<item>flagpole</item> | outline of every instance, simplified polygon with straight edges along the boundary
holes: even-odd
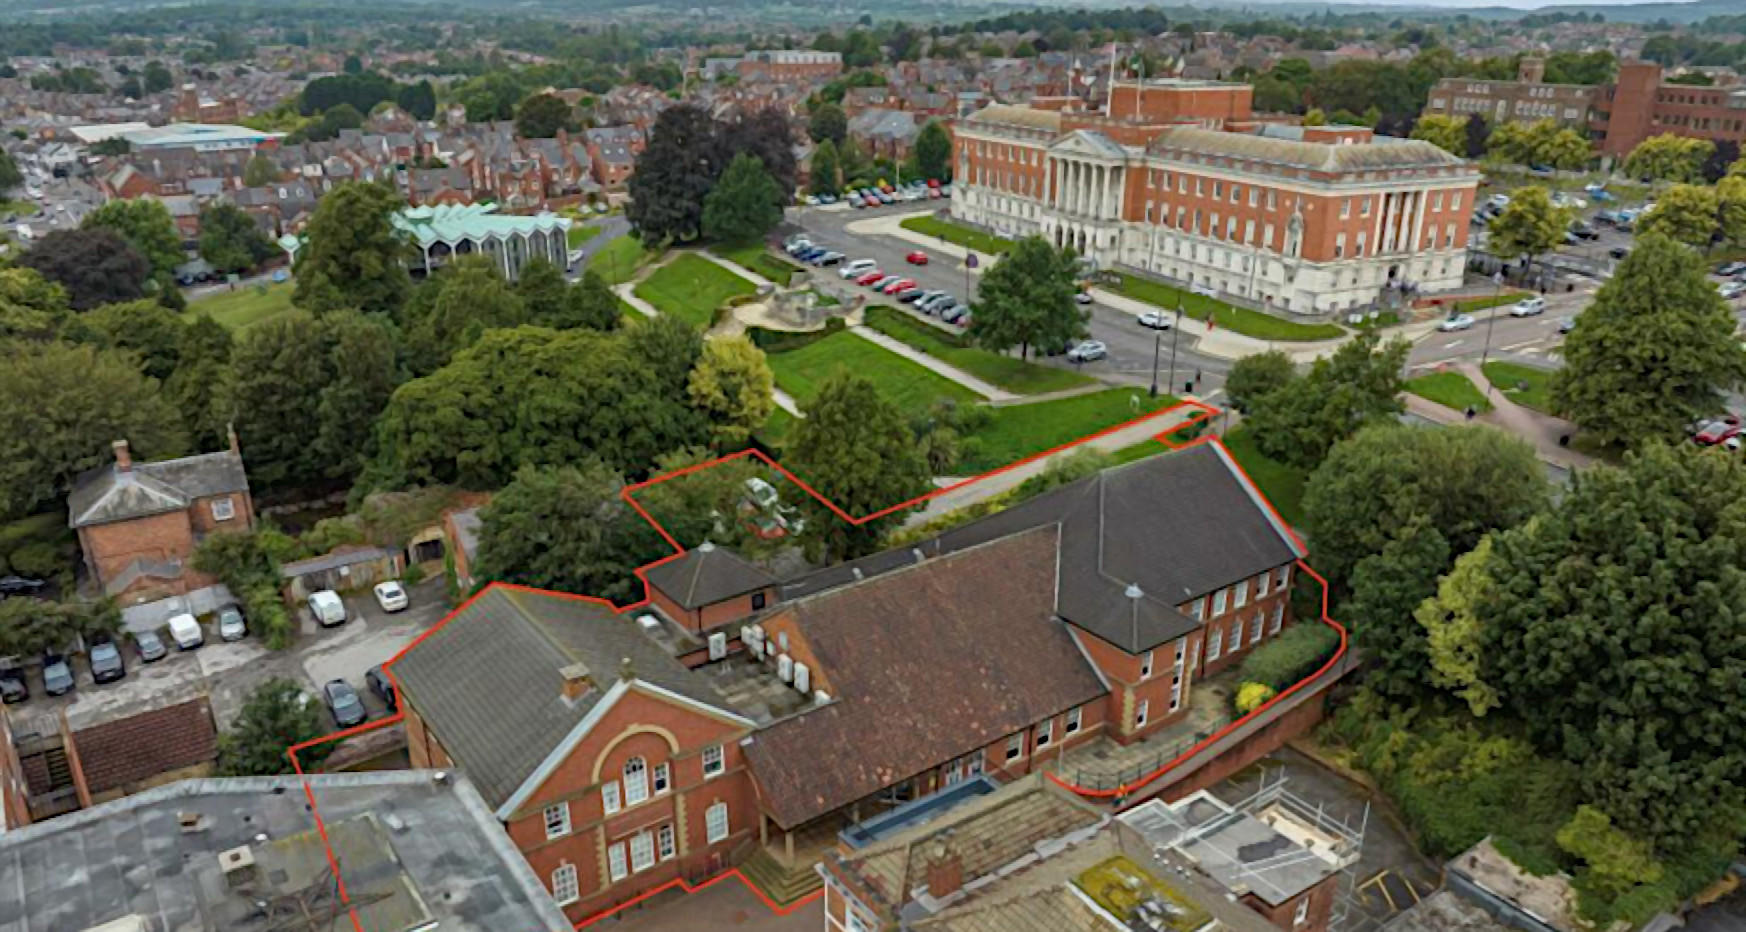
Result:
[[[1110,46],[1109,79],[1106,95],[1105,115],[1113,118],[1113,95],[1115,84],[1115,72],[1117,52],[1117,44],[1112,40]]]

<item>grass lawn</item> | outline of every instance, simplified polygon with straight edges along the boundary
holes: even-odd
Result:
[[[974,251],[991,254],[1001,254],[1013,247],[1013,241],[986,233],[932,216],[920,216],[902,220],[901,226],[909,230],[938,238]]]
[[[574,249],[594,238],[602,233],[604,228],[597,226],[585,226],[578,224],[571,227],[567,232],[567,242],[569,248]]]
[[[759,243],[751,246],[731,249],[717,248],[712,250],[718,255],[772,281],[785,286],[789,284],[794,274],[801,270],[798,266],[772,255]]]
[[[1252,438],[1245,427],[1240,426],[1226,433],[1223,439],[1226,447],[1249,477],[1268,499],[1286,522],[1295,526],[1302,521],[1302,501],[1308,472],[1279,463],[1263,455],[1255,446]]]
[[[991,422],[966,439],[967,448],[957,470],[966,475],[998,468],[1136,418],[1146,413],[1178,403],[1178,399],[1167,395],[1150,398],[1144,389],[1121,388],[1033,404],[993,408]]]
[[[1513,304],[1529,293],[1524,291],[1512,290],[1501,293],[1457,302],[1454,312],[1461,313],[1470,313]]]
[[[755,432],[759,439],[770,446],[779,447],[784,445],[799,419],[780,407],[776,407],[762,427]]]
[[[1253,338],[1287,342],[1303,342],[1337,338],[1345,333],[1344,329],[1329,323],[1305,324],[1234,306],[1222,301],[1149,280],[1121,274],[1119,285],[1111,290],[1171,311],[1180,306],[1187,315],[1203,321],[1211,313],[1217,325]]]
[[[292,310],[291,298],[294,287],[291,282],[244,286],[231,291],[220,291],[208,296],[190,301],[183,315],[192,319],[204,314],[212,316],[218,323],[233,331],[239,331]]]
[[[1020,394],[1037,394],[1069,389],[1090,383],[1095,380],[1075,372],[1043,366],[1006,355],[964,345],[961,339],[917,320],[901,311],[875,304],[866,309],[866,322],[870,327],[998,387]]]
[[[804,405],[816,396],[821,384],[834,373],[845,370],[867,378],[873,382],[885,399],[907,412],[921,412],[943,397],[963,403],[973,403],[981,399],[965,388],[917,364],[845,330],[794,350],[771,354],[768,359],[778,385]]]
[[[610,241],[589,260],[588,268],[596,272],[611,286],[630,281],[644,265],[653,258],[654,254],[645,249],[640,239],[634,234],[624,234]]]
[[[1479,412],[1489,411],[1492,407],[1482,391],[1466,376],[1458,372],[1438,372],[1414,378],[1407,381],[1404,386],[1407,391],[1457,411],[1464,411],[1470,406]]]
[[[1548,414],[1552,413],[1551,387],[1553,372],[1516,363],[1494,361],[1483,364],[1484,376],[1509,399],[1517,404]],[[1525,383],[1525,388],[1517,387]]]
[[[1112,465],[1121,465],[1162,453],[1168,452],[1168,448],[1163,444],[1153,439],[1148,439],[1133,445],[1116,450],[1111,455]]]
[[[701,329],[709,327],[713,321],[716,309],[730,298],[755,293],[755,287],[750,281],[698,255],[685,253],[659,269],[635,288],[635,294],[664,313],[678,317]]]

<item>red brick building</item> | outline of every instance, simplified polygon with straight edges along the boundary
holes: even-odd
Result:
[[[844,72],[841,53],[809,50],[759,50],[747,52],[736,65],[736,71],[742,80],[755,79],[782,82],[824,82],[839,76]]]

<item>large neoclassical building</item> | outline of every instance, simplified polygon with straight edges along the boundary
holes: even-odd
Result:
[[[1107,113],[1080,112],[1071,98],[1037,99],[1029,106],[990,105],[956,127],[955,218],[1011,236],[1039,234],[1109,267],[1133,269],[1261,307],[1315,315],[1368,306],[1393,290],[1439,291],[1459,287],[1464,272],[1467,238],[1480,173],[1473,165],[1427,142],[1376,136],[1365,126],[1298,127],[1254,121],[1249,85],[1172,79],[1117,84]]]

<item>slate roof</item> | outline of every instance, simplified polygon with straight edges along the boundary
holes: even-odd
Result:
[[[1104,685],[1053,614],[1057,529],[1043,526],[897,572],[782,605],[773,617],[793,616],[836,700],[758,731],[745,750],[777,823],[790,828],[874,793],[885,786],[997,742],[1016,731],[1106,694]]]
[[[217,754],[217,734],[208,700],[204,697],[102,724],[77,732],[74,739],[91,793],[103,793],[180,769],[216,760]]]
[[[1318,171],[1345,172],[1409,168],[1466,167],[1467,161],[1427,142],[1379,137],[1376,141],[1344,145],[1279,138],[1277,131],[1253,134],[1209,130],[1196,127],[1171,127],[1160,131],[1147,146],[1150,152],[1167,156],[1181,153],[1230,157]]]
[[[735,715],[713,686],[684,667],[631,621],[604,604],[573,596],[494,584],[458,611],[391,666],[404,695],[494,809],[503,805],[599,702],[620,675],[622,660],[628,657],[637,679]],[[574,701],[563,698],[564,668],[579,664],[589,669],[594,686]]]
[[[967,118],[967,122],[973,124],[1010,125],[1059,132],[1061,124],[1061,112],[1007,104],[991,104]]]
[[[695,609],[773,586],[778,582],[773,576],[730,551],[706,542],[676,559],[647,570],[645,577],[649,584],[659,589],[687,610]]]
[[[1059,585],[1055,610],[1060,618],[1134,654],[1141,653],[1193,631],[1199,624],[1174,607],[1294,560],[1303,553],[1221,448],[1206,444],[1105,471],[945,533],[908,550],[890,551],[827,569],[784,586],[785,600],[896,570],[923,560],[1044,526],[1060,528]]]
[[[226,451],[152,463],[136,463],[128,470],[120,470],[113,463],[98,467],[80,476],[68,498],[69,522],[72,528],[109,523],[186,509],[193,500],[208,496],[248,491],[247,475],[240,455]]]

